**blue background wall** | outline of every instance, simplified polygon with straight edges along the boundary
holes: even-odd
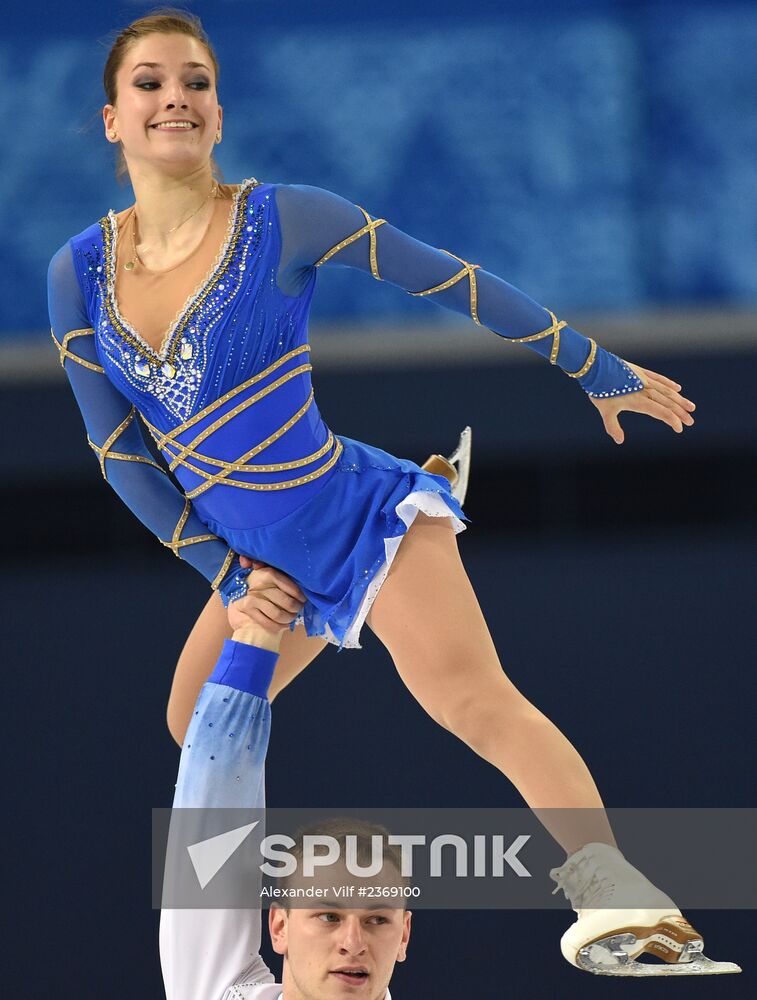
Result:
[[[425,241],[451,250],[506,278],[554,308],[626,308],[664,301],[757,304],[755,249],[757,231],[756,6],[744,3],[466,3],[373,5],[249,2],[195,3],[219,55],[225,126],[218,159],[229,182],[253,175],[265,180],[308,183],[332,189]],[[85,2],[41,9],[10,10],[0,46],[0,71],[6,83],[0,105],[0,129],[6,138],[0,182],[0,331],[45,330],[44,265],[58,245],[112,208],[120,211],[132,198],[113,181],[111,147],[103,140],[101,75],[109,32],[147,10],[143,4],[104,5]],[[331,270],[319,288],[314,317],[432,316],[444,323],[445,313],[372,281]]]

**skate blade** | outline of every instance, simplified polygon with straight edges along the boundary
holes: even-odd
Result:
[[[452,495],[462,507],[466,496],[470,469],[471,427],[466,427],[461,434],[457,448],[448,458],[437,454],[432,454],[421,467],[432,474],[444,476],[450,481]],[[454,462],[459,464],[455,467]]]
[[[448,458],[449,463],[458,463],[457,468],[458,478],[452,489],[452,494],[462,506],[464,502],[467,491],[469,475],[472,431],[469,425],[463,429],[457,448]]]
[[[661,964],[643,963],[632,960],[623,966],[613,967],[595,967],[588,970],[598,975],[621,976],[652,976],[675,975],[704,975],[738,973],[742,971],[740,967],[734,963],[726,962],[716,962],[709,959],[705,955],[701,955],[696,959],[690,962],[678,964],[660,963]]]
[[[700,975],[737,973],[742,971],[738,964],[727,962],[716,962],[706,957],[701,950],[703,946],[701,938],[693,938],[687,941],[681,950],[677,960],[657,963],[642,963],[635,960],[645,950],[657,948],[660,952],[672,955],[671,949],[651,938],[640,942],[634,933],[622,933],[600,940],[581,948],[577,956],[578,967],[598,975],[625,976]],[[667,938],[668,945],[673,943]]]

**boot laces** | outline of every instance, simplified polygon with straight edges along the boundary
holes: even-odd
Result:
[[[550,875],[557,883],[552,895],[562,890],[566,898],[576,912],[589,907],[593,903],[598,903],[610,893],[614,886],[611,878],[601,872],[598,866],[588,866],[588,860],[585,856],[577,861],[569,862],[562,866],[551,871]]]

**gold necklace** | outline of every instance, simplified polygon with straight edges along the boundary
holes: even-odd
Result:
[[[132,222],[132,258],[124,263],[124,269],[129,271],[133,270],[137,262],[145,266],[137,252],[136,245],[136,234],[137,224],[136,207],[134,208]],[[200,210],[218,190],[218,183],[214,180],[209,194],[200,205],[188,216],[180,223],[167,231],[164,236],[166,236],[175,231],[197,214]],[[150,249],[148,247],[143,249]]]

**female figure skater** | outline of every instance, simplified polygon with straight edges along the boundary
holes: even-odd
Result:
[[[388,650],[402,679],[427,712],[504,773],[570,856],[552,875],[580,917],[561,939],[564,957],[582,969],[622,973],[737,971],[700,957],[702,942],[671,901],[625,861],[617,848],[592,776],[573,746],[506,678],[454,540],[467,519],[446,478],[367,444],[333,433],[320,417],[311,386],[307,321],[318,267],[329,264],[355,267],[466,315],[506,339],[526,344],[579,382],[615,442],[624,441],[617,414],[628,409],[666,422],[679,434],[695,409],[673,380],[607,352],[505,281],[448,251],[427,246],[336,194],[315,187],[246,180],[235,186],[218,183],[211,151],[223,137],[216,57],[196,17],[170,9],[136,21],[118,35],[106,60],[104,123],[107,140],[119,146],[136,198],[129,210],[104,217],[67,241],[51,259],[48,275],[50,327],[105,479],[162,543],[205,575],[215,593],[198,626],[210,648],[222,630],[221,603],[234,630],[244,626],[263,649],[280,640],[285,682],[327,642],[359,648],[359,630],[366,621]],[[260,573],[286,591],[300,610],[285,633],[267,631],[256,617],[260,596],[247,592],[250,560],[268,564]],[[611,907],[618,887],[642,889],[644,902],[631,911]],[[152,457],[140,424],[148,429],[181,489]],[[645,948],[666,959],[666,965],[641,965],[631,960]]]

